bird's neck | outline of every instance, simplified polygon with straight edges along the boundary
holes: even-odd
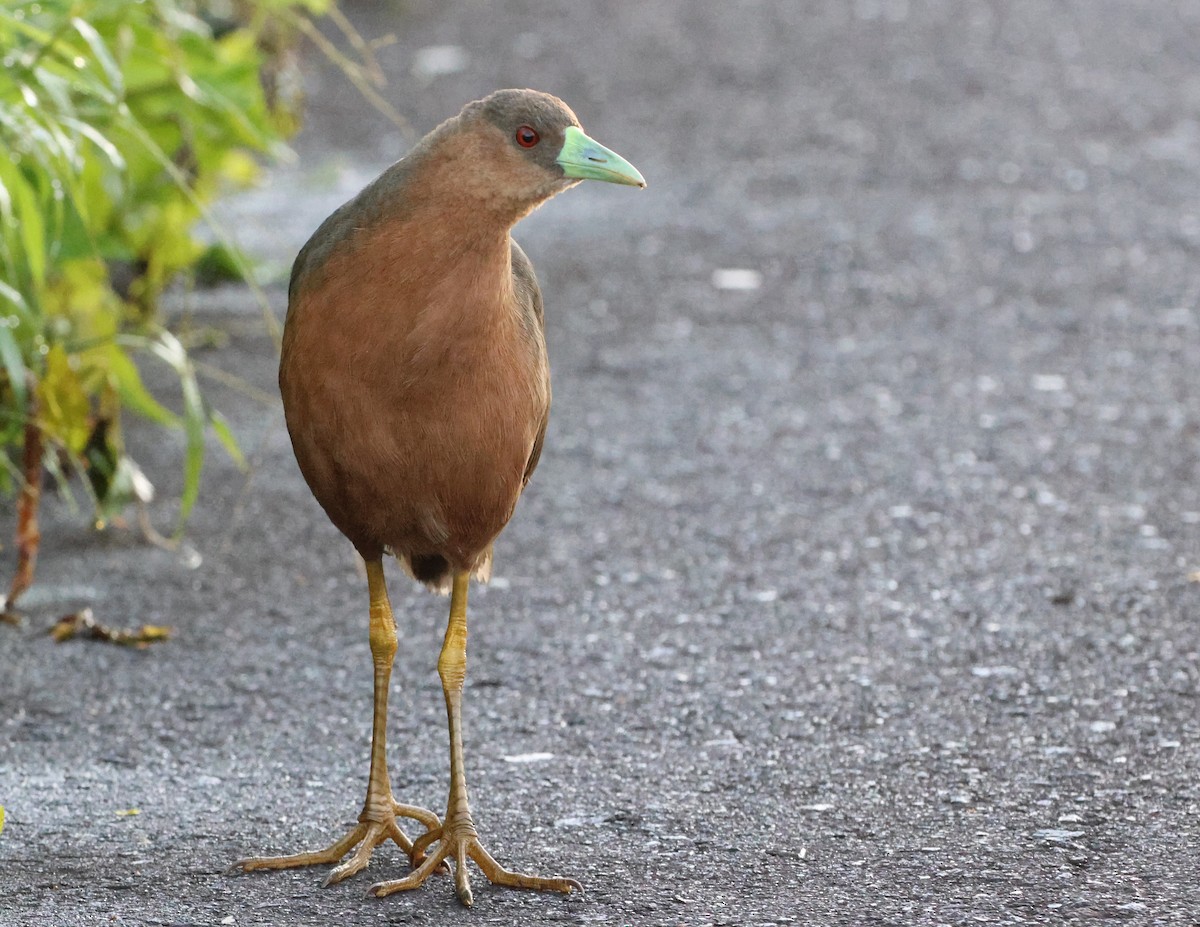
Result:
[[[440,332],[427,340],[438,345],[455,332],[458,337],[474,331],[484,335],[499,327],[510,326],[512,286],[511,241],[506,227],[456,214],[438,216],[423,204],[413,203],[400,220],[382,223],[363,247],[379,264],[374,278],[381,290],[379,306],[401,326],[424,330],[431,326]],[[408,319],[397,318],[397,307],[402,304],[407,310],[398,314]]]
[[[511,192],[503,176],[497,176],[489,167],[493,159],[484,139],[475,133],[461,130],[455,118],[438,127],[408,156],[410,175],[405,184],[407,208],[417,211],[430,210],[437,214],[439,224],[459,240],[480,236],[497,238],[506,236],[513,226],[536,207],[537,202],[530,203],[528,196]]]

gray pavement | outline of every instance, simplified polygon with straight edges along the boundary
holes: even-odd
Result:
[[[502,862],[580,879],[588,891],[567,900],[477,888],[475,910],[460,910],[445,878],[412,895],[368,899],[365,887],[402,869],[397,850],[377,852],[368,872],[328,890],[314,871],[231,877],[222,872],[239,855],[314,846],[355,819],[365,779],[370,683],[364,586],[348,549],[310,498],[292,458],[278,406],[213,383],[210,397],[230,417],[254,465],[248,480],[214,452],[189,537],[198,558],[144,548],[130,532],[92,536],[54,502],[27,627],[0,631],[0,799],[10,818],[0,841],[0,924],[410,924],[846,925],[1200,923],[1199,585],[1187,577],[1200,567],[1200,196],[1200,3],[943,0],[423,3],[353,10],[367,34],[398,33],[382,56],[394,101],[419,133],[493,87],[528,84],[563,96],[593,136],[627,156],[649,179],[647,192],[581,187],[552,202],[517,229],[545,290],[556,403],[541,468],[497,549],[497,584],[474,593],[466,713],[468,773],[480,832]],[[263,255],[284,264],[322,216],[407,145],[324,69],[312,66],[312,122],[298,143],[299,158],[255,201],[228,213]],[[444,802],[446,745],[435,663],[446,607],[392,572],[402,636],[391,723],[393,782],[402,798],[436,807]],[[249,295],[232,289],[192,300],[192,324],[227,333],[229,344],[197,356],[270,393],[276,362]],[[108,622],[173,624],[175,640],[141,653],[82,642],[56,646],[34,632],[85,600]],[[165,494],[178,485],[179,442],[139,428],[130,441]],[[445,44],[466,50],[463,71],[414,75],[418,50]],[[152,508],[160,526],[175,512],[167,500]]]

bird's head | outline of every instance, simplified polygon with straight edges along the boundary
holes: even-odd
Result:
[[[585,179],[645,187],[645,179],[627,160],[585,135],[572,109],[555,97],[535,90],[500,90],[483,99],[467,105],[457,119],[457,161],[469,176],[460,175],[457,182],[487,201],[511,206],[519,218],[547,199]]]

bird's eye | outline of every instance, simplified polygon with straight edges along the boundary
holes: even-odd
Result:
[[[525,148],[531,148],[537,145],[540,140],[540,136],[534,128],[528,125],[522,125],[516,130],[515,137],[518,144]]]

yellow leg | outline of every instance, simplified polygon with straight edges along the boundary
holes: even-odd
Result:
[[[457,571],[454,576],[449,621],[438,665],[447,708],[450,743],[450,790],[444,823],[438,828],[432,828],[417,841],[414,852],[418,856],[436,841],[437,849],[423,861],[415,871],[404,878],[375,884],[368,891],[377,896],[418,888],[447,858],[455,861],[455,888],[459,900],[469,908],[473,902],[466,862],[469,856],[492,883],[511,887],[564,892],[583,889],[577,881],[565,878],[544,878],[510,871],[502,868],[481,845],[469,808],[463,757],[461,725],[461,703],[466,671],[466,649],[467,631],[466,616],[469,573]]]
[[[374,700],[371,756],[367,793],[357,826],[343,837],[322,850],[277,857],[256,857],[239,860],[234,866],[244,871],[287,868],[337,862],[354,847],[359,847],[350,858],[330,872],[323,884],[330,885],[356,873],[366,866],[375,847],[390,838],[408,854],[414,866],[423,862],[424,853],[414,850],[413,844],[396,823],[396,817],[412,817],[430,829],[438,829],[439,821],[434,813],[425,809],[396,802],[392,795],[386,760],[386,734],[387,706],[391,671],[397,647],[395,624],[387,592],[381,559],[366,564],[370,598],[370,644],[374,666]]]

